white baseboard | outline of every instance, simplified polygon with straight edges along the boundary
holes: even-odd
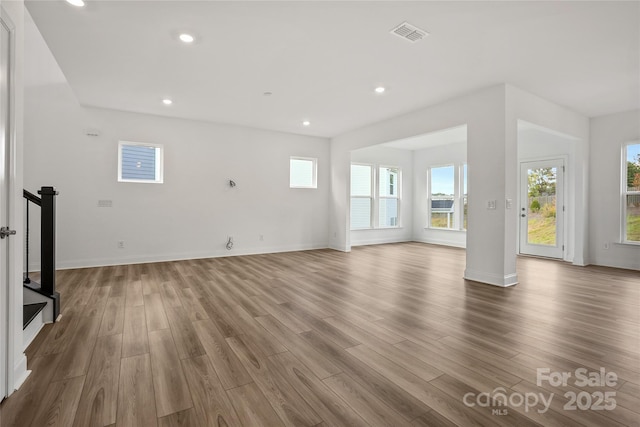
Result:
[[[492,285],[502,287],[507,287],[515,285],[518,283],[517,273],[514,273],[506,275],[499,275],[491,273],[477,271],[466,269],[464,273],[464,278],[468,280]]]
[[[413,238],[412,241],[429,244],[454,247],[466,249],[466,242],[464,243],[457,242],[449,240],[438,239],[428,238]]]
[[[21,353],[20,357],[14,367],[14,377],[13,375],[14,381],[13,390],[9,390],[9,395],[14,391],[19,389],[20,387],[26,380],[31,373],[31,371],[27,369],[27,359],[25,354]]]
[[[23,331],[23,352],[28,347],[38,334],[44,326],[44,310],[39,312],[36,316]]]
[[[70,260],[57,260],[57,269],[64,270],[64,269],[85,268],[106,266],[138,264],[187,260],[250,255],[290,252],[309,250],[325,249],[329,248],[327,243],[314,244],[287,245],[272,247],[263,247],[245,248],[241,250],[233,249],[229,251],[225,249],[203,252],[182,253],[170,254],[161,254],[145,256],[136,256],[112,258],[101,258]]]
[[[357,246],[375,245],[382,244],[400,243],[414,241],[410,238],[377,238],[375,239],[371,239],[361,240],[354,243],[352,239],[351,245],[352,247]]]

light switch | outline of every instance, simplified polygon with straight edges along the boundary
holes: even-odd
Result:
[[[506,209],[510,209],[512,208],[512,204],[513,200],[509,198],[507,198],[506,201]]]

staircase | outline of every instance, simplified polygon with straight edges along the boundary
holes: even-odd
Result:
[[[23,344],[25,349],[36,336],[44,324],[55,322],[60,315],[60,295],[55,289],[55,198],[59,193],[52,187],[42,187],[38,193],[41,197],[35,195],[24,189],[23,196],[26,201],[26,271],[23,286]],[[29,232],[31,225],[29,219],[29,212],[30,204],[37,206],[41,209],[40,222],[40,231],[41,235],[40,244],[41,258],[40,283],[33,281],[29,276]]]
[[[46,323],[43,316],[43,310],[47,307],[47,303],[41,302],[42,303],[26,304],[23,305],[23,348],[27,347]]]

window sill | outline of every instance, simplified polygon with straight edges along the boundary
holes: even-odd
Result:
[[[618,242],[614,243],[617,245],[628,246],[633,246],[640,247],[640,242],[628,241],[623,241],[622,242]]]

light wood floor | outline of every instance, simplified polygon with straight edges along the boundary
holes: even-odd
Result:
[[[639,272],[595,267],[580,268],[557,262],[526,258],[518,259],[519,285],[505,289],[463,281],[464,250],[409,243],[355,248],[350,254],[327,250],[60,271],[57,276],[64,312],[61,322],[46,326],[27,351],[31,375],[25,384],[1,405],[1,426],[252,426],[421,426],[482,425],[605,426],[638,425],[640,402],[640,276]],[[602,367],[619,375],[612,387],[576,387],[573,375],[566,386],[536,385],[536,368],[573,373],[580,367],[596,372]],[[527,410],[515,400],[506,407],[465,406],[464,401],[477,402],[466,393],[492,392],[501,386],[507,396],[555,393],[549,411],[541,413],[543,404]],[[615,392],[616,410],[564,410],[566,392]]]

